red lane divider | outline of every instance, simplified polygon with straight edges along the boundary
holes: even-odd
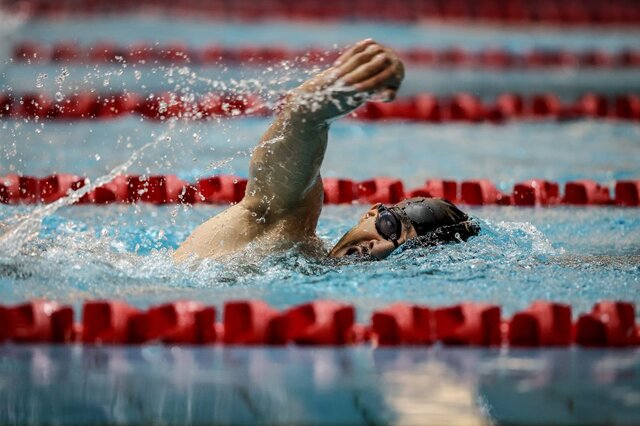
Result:
[[[111,300],[87,301],[84,305],[80,324],[75,324],[73,309],[46,300],[34,300],[15,306],[0,306],[0,342],[34,343],[131,344],[155,343],[201,345],[215,344],[228,345],[283,345],[290,344],[323,346],[350,345],[368,343],[381,346],[428,345],[439,342],[445,345],[533,347],[568,346],[575,344],[587,347],[623,347],[640,346],[640,326],[636,325],[634,304],[620,301],[603,301],[596,304],[591,312],[579,316],[576,322],[572,322],[570,305],[537,300],[528,308],[514,314],[510,319],[502,320],[500,306],[471,302],[433,309],[426,306],[398,303],[373,312],[369,324],[355,324],[355,307],[341,302],[317,300],[280,311],[259,300],[225,302],[222,322],[217,322],[217,308],[192,301],[177,301],[151,307],[144,312],[121,301]]]
[[[486,179],[459,181],[430,179],[421,187],[406,191],[401,180],[385,177],[377,177],[360,182],[348,179],[324,178],[324,204],[372,204],[377,202],[393,204],[410,197],[419,196],[446,198],[455,203],[480,206],[488,205],[539,206],[574,205],[583,206],[610,205],[640,207],[640,180],[616,181],[614,198],[610,194],[609,188],[590,180],[580,180],[565,183],[563,196],[558,183],[535,179],[514,184],[513,193],[504,193],[498,190],[495,184]],[[202,203],[213,204],[238,203],[244,196],[248,180],[237,176],[222,175],[202,178],[194,183],[187,182],[174,175],[118,175],[111,181],[85,194],[77,204],[138,203],[163,204],[171,203],[192,204]],[[51,203],[86,185],[87,179],[68,174],[51,175],[42,178],[11,174],[0,177],[0,204],[15,204]]]
[[[143,0],[135,2],[120,0],[105,2],[94,0],[83,1],[61,0],[53,2],[46,0],[35,0],[28,2],[4,2],[7,10],[29,14],[33,16],[55,18],[68,18],[76,16],[133,13],[165,14],[171,17],[179,16],[217,19],[222,20],[261,21],[267,19],[275,19],[328,21],[347,20],[417,22],[425,20],[496,22],[520,26],[524,24],[603,25],[630,25],[640,23],[640,6],[632,0],[610,0],[606,2],[583,0],[564,1],[550,0],[535,2],[520,0],[499,1],[495,0],[457,0],[453,1],[433,0],[401,0],[390,3],[383,0],[305,0],[294,2],[283,0],[271,0],[267,2],[214,0]]]
[[[640,95],[632,93],[613,96],[591,93],[587,93],[574,101],[564,102],[552,94],[523,95],[515,93],[508,93],[498,96],[493,102],[483,101],[471,94],[462,93],[439,97],[425,93],[388,103],[367,103],[350,115],[350,118],[370,121],[379,120],[406,120],[432,123],[461,122],[477,123],[482,122],[501,123],[509,120],[526,119],[552,119],[563,120],[608,118],[622,120],[640,121]],[[9,118],[31,120],[67,120],[107,119],[130,114],[138,114],[144,118],[161,121],[173,118],[188,120],[205,120],[214,117],[232,117],[252,115],[265,116],[271,114],[271,110],[260,96],[247,94],[207,93],[194,100],[187,100],[177,94],[166,92],[144,96],[132,93],[104,94],[82,92],[70,95],[58,102],[45,94],[28,93],[21,96],[9,93],[0,94],[0,118]]]
[[[225,47],[217,45],[211,45],[200,48],[192,48],[179,44],[160,45],[139,43],[126,46],[119,46],[113,43],[101,42],[86,47],[74,41],[60,41],[50,45],[32,41],[22,41],[13,47],[13,59],[18,62],[43,64],[48,62],[83,63],[132,62],[149,66],[160,63],[181,64],[189,63],[199,65],[226,63],[242,65],[260,65],[284,61],[297,61],[302,65],[307,64],[332,63],[339,55],[340,51],[320,49],[316,47],[293,49],[283,46],[268,46],[248,45],[237,47]],[[418,65],[445,67],[503,69],[514,68],[518,69],[563,68],[631,68],[640,67],[640,50],[632,48],[611,52],[599,50],[572,51],[559,49],[532,50],[524,53],[514,52],[498,48],[476,51],[470,51],[457,47],[440,50],[416,47],[396,50],[404,61]]]

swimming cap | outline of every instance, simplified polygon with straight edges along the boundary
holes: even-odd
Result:
[[[419,237],[427,237],[425,238],[419,238],[430,245],[444,242],[465,241],[470,237],[478,234],[480,228],[477,224],[470,220],[469,216],[456,207],[453,203],[443,199],[437,198],[414,197],[403,201],[393,206],[400,210],[411,223]]]

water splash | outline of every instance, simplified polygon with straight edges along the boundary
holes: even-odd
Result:
[[[10,257],[18,253],[25,244],[32,240],[39,234],[41,225],[44,218],[51,215],[61,208],[76,203],[85,195],[97,188],[113,180],[116,176],[124,173],[142,154],[148,148],[155,145],[166,136],[162,136],[155,141],[150,142],[133,152],[129,159],[125,162],[112,170],[107,174],[98,178],[92,183],[86,181],[84,186],[74,191],[69,192],[67,196],[61,198],[50,204],[42,205],[37,207],[30,213],[26,215],[15,216],[4,222],[0,228],[4,232],[0,236],[0,256]]]

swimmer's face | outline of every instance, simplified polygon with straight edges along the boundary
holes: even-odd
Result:
[[[385,258],[391,254],[395,248],[394,243],[380,235],[376,228],[376,219],[380,213],[378,208],[380,205],[379,203],[372,206],[360,219],[357,225],[347,232],[334,247],[329,254],[330,257],[361,256],[372,256],[380,260]],[[401,223],[401,231],[396,243],[400,245],[408,240],[417,236],[415,229],[409,224],[405,223]]]

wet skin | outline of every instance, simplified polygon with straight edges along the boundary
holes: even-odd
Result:
[[[322,243],[316,235],[316,227],[322,207],[323,191],[320,169],[327,145],[329,128],[332,121],[352,111],[374,96],[377,101],[390,101],[394,99],[404,77],[404,66],[396,54],[388,48],[368,39],[359,42],[345,51],[331,67],[311,78],[289,93],[278,109],[274,121],[264,135],[252,155],[246,193],[242,201],[210,219],[196,228],[176,251],[173,258],[180,261],[190,257],[203,258],[221,258],[245,250],[249,245],[266,253],[297,245],[319,254],[324,251]],[[330,251],[333,257],[354,253],[352,249],[384,257],[393,250],[393,244],[375,233],[375,219],[370,210],[349,234],[341,240],[340,249]],[[401,237],[406,239],[412,230],[407,229]]]
[[[393,242],[385,238],[379,234],[375,226],[376,220],[379,214],[378,209],[379,203],[373,205],[360,219],[358,223],[342,237],[329,253],[329,257],[360,256],[372,256],[378,259],[383,259],[390,255],[396,248]],[[407,223],[402,223],[402,229],[397,241],[399,246],[408,240],[417,236],[417,234],[413,226]]]

